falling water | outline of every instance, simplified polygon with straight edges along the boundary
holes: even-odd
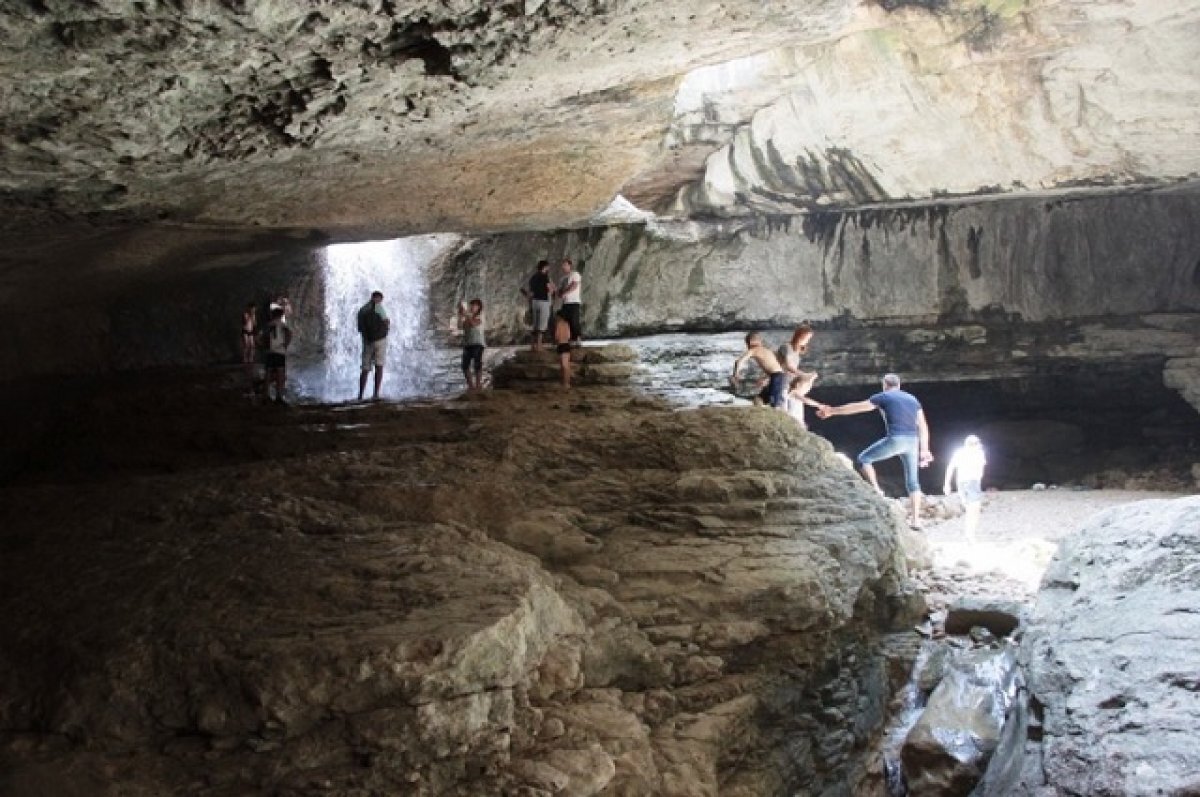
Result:
[[[362,345],[356,322],[357,312],[368,301],[372,291],[379,289],[384,295],[383,305],[391,322],[384,373],[382,395],[395,400],[429,393],[435,369],[431,360],[431,344],[426,326],[428,289],[426,267],[435,258],[459,240],[458,235],[440,234],[409,237],[400,239],[328,246],[324,253],[324,355],[321,363],[300,376],[301,390],[312,397],[328,401],[351,399],[356,396],[361,363]],[[368,383],[368,395],[373,387]]]

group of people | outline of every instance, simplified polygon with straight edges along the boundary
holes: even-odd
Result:
[[[560,367],[561,383],[565,388],[570,388],[571,372],[570,354],[572,349],[582,343],[581,318],[582,292],[582,276],[574,267],[573,260],[564,257],[560,262],[560,275],[557,282],[551,279],[549,260],[538,260],[535,271],[520,292],[530,301],[531,346],[534,351],[541,351],[543,347],[543,337],[549,331],[552,317],[554,326],[552,335]],[[560,303],[558,311],[552,312],[556,298]]]
[[[856,460],[862,475],[879,494],[883,495],[873,463],[896,457],[901,459],[910,506],[909,522],[920,527],[922,496],[918,470],[932,464],[929,427],[920,400],[901,388],[900,376],[892,372],[881,378],[881,390],[864,400],[833,406],[812,399],[808,395],[818,376],[817,372],[800,370],[800,362],[813,336],[812,326],[802,323],[788,341],[774,351],[765,346],[760,332],[746,334],[746,351],[735,360],[730,381],[736,389],[743,367],[752,360],[764,372],[754,401],[787,412],[805,429],[804,406],[812,406],[820,419],[878,411],[883,415],[886,435],[860,452]],[[957,480],[958,492],[966,507],[966,530],[969,541],[974,541],[982,500],[981,480],[986,461],[981,440],[970,434],[947,468],[943,492],[949,494],[952,481]]]
[[[262,392],[268,400],[272,400],[270,393],[273,386],[275,394],[273,401],[278,404],[285,404],[284,391],[286,380],[286,355],[293,339],[293,332],[287,321],[292,311],[290,301],[284,296],[269,303],[267,323],[260,328],[258,306],[252,302],[247,304],[243,311],[241,321],[241,344],[243,364],[252,394],[258,392],[260,383],[257,371],[257,352],[260,345],[264,350],[265,379],[262,383]]]

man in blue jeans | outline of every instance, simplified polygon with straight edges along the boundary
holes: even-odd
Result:
[[[929,430],[921,404],[913,395],[900,389],[901,382],[898,375],[890,373],[882,377],[882,391],[863,401],[828,407],[817,411],[820,418],[863,413],[878,409],[884,416],[886,436],[863,450],[857,458],[863,475],[882,496],[872,463],[897,456],[901,457],[911,508],[910,525],[920,527],[921,492],[918,469],[929,466],[933,459],[929,446]]]

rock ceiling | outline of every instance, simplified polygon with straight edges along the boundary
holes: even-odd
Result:
[[[330,1],[270,0],[6,0],[0,4],[0,205],[10,241],[59,223],[316,230],[339,238],[443,230],[537,229],[583,223],[623,194],[639,208],[676,216],[718,216],[1089,185],[1132,186],[1173,182],[1200,174],[1200,0],[512,0]]]

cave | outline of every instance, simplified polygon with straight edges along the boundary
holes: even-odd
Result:
[[[263,3],[223,2],[71,3],[42,0],[0,8],[6,116],[0,127],[0,410],[0,795],[824,795],[1189,794],[1200,788],[1195,750],[1200,457],[1200,4],[1137,0],[816,0]],[[880,497],[847,464],[885,431],[876,414],[794,421],[750,402],[753,381],[727,381],[750,330],[778,346],[802,323],[815,331],[802,366],[819,372],[810,397],[836,407],[866,400],[892,372],[922,404],[931,432],[924,528],[909,528],[899,461],[879,464]],[[582,279],[582,345],[569,353],[576,384],[561,391],[557,359],[531,351],[526,286],[537,262],[567,259]],[[941,495],[947,466],[969,434],[987,447],[981,546],[963,547],[957,499]],[[260,354],[243,363],[237,316],[250,304],[259,328],[287,297],[287,386],[275,404]],[[378,290],[389,318],[381,401],[362,400],[359,308]],[[988,682],[967,758],[937,746],[949,692]],[[459,307],[477,296],[486,306],[485,390],[463,390]],[[1025,536],[987,540],[1004,515]]]

